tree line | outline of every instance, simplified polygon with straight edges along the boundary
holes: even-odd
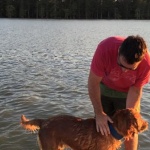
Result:
[[[150,0],[0,0],[0,18],[43,18],[62,19],[150,19]]]

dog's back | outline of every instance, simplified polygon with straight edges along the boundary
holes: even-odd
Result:
[[[96,127],[95,120],[94,118],[88,119],[83,119],[71,116],[63,115],[61,116],[55,116],[51,118],[47,119],[35,119],[30,121],[23,116],[21,118],[21,123],[24,128],[31,131],[35,131],[35,130],[39,129],[39,139],[41,147],[42,150],[59,150],[59,146],[67,145],[71,147],[72,149],[77,150],[100,150],[98,149],[105,150],[116,150],[120,145],[121,141],[111,134],[107,135],[109,136],[104,136],[96,131]],[[141,115],[136,111],[132,109],[124,109],[115,113],[114,117],[113,118],[113,126],[125,139],[132,138],[134,134],[138,134],[138,133],[142,132],[148,128],[148,122],[142,119]],[[122,119],[125,118],[127,119]]]
[[[39,119],[29,120],[25,118],[26,117],[22,115],[21,120],[21,125],[26,129],[32,131],[39,130],[39,135],[40,145],[42,145],[43,150],[47,150],[51,147],[53,147],[52,150],[56,150],[57,149],[59,145],[68,145],[72,147],[73,148],[74,146],[77,150],[82,149],[88,149],[88,146],[91,145],[92,141],[100,138],[96,138],[97,136],[101,136],[101,134],[96,132],[95,123],[95,118],[85,119],[86,120],[72,116],[64,115],[59,116],[55,116],[51,118],[43,120],[44,119]],[[92,138],[95,137],[95,139]],[[73,138],[74,142],[72,140]],[[78,148],[77,146],[78,144]]]

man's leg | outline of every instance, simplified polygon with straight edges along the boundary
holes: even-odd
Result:
[[[101,95],[101,100],[103,108],[103,110],[110,118],[112,116],[114,112],[114,108],[112,98],[105,96]]]
[[[127,108],[126,107],[126,98],[114,98],[113,102],[114,110],[115,112],[114,113],[117,111],[123,109]]]
[[[102,102],[104,111],[107,115],[111,116],[118,110],[127,108],[126,107],[126,98],[113,98],[104,96],[100,97],[102,98]],[[138,144],[138,134],[135,134],[133,138],[134,139],[129,139],[127,142],[127,139],[124,143],[125,147],[125,150],[137,150]],[[140,112],[140,107],[138,107],[137,110],[138,111]]]
[[[129,139],[127,142],[127,140],[124,142],[125,146],[125,150],[137,150],[138,148],[138,134],[135,134],[133,139]],[[139,113],[140,111],[140,103],[139,103],[137,108],[136,109]]]
[[[138,146],[138,134],[135,134],[133,139],[129,139],[127,142],[127,140],[124,142],[125,146],[125,150],[137,150]]]

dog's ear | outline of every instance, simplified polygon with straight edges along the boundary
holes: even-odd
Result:
[[[114,127],[115,125],[116,131],[117,129],[119,133],[125,137],[131,135],[134,131],[134,127],[132,126],[134,122],[136,122],[135,118],[130,118],[133,116],[129,113],[131,112],[127,109],[125,109],[117,111],[113,117]]]
[[[148,122],[142,119],[141,123],[139,123],[140,125],[138,129],[138,132],[142,132],[148,129]]]
[[[113,121],[115,126],[119,133],[125,137],[130,138],[132,138],[135,132],[136,133],[141,132],[147,129],[148,125],[148,123],[142,119],[140,113],[139,114],[136,110],[132,109],[125,109],[117,111],[113,117]]]
[[[134,119],[135,117],[136,123],[135,125],[133,122],[133,124],[137,130],[138,133],[142,132],[148,129],[148,122],[142,118],[141,114],[140,113],[136,111],[131,109],[131,110],[133,117]]]

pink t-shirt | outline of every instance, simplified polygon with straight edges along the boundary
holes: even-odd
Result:
[[[110,37],[102,41],[98,46],[93,57],[93,59],[91,65],[91,71],[98,76],[103,77],[102,82],[108,87],[118,91],[126,92],[128,91],[130,86],[142,87],[144,85],[150,81],[150,52],[146,53],[145,57],[139,65],[137,69],[133,71],[134,70],[129,70],[125,72],[121,70],[123,69],[118,65],[117,61],[118,53],[118,49],[122,43],[124,41],[125,37],[121,37],[117,36],[115,37]]]

